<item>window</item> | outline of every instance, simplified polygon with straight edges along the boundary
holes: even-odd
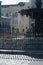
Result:
[[[21,7],[25,5],[25,3],[21,2],[19,4]]]
[[[12,14],[12,17],[18,17],[18,13],[16,12]]]
[[[2,22],[0,22],[0,27],[2,24]]]
[[[6,17],[8,17],[8,13],[6,13]]]
[[[26,28],[27,30],[27,27]]]
[[[21,31],[24,32],[24,29]]]
[[[4,16],[3,12],[2,14],[1,12],[1,16]]]
[[[17,20],[14,20],[14,23],[15,25],[19,23],[18,22]]]

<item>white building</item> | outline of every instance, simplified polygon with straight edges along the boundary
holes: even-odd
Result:
[[[21,34],[23,29],[25,30],[26,27],[24,25],[27,25],[27,28],[30,27],[27,24],[29,24],[29,20],[28,19],[30,18],[26,17],[23,16],[23,17],[21,17],[21,14],[20,13],[18,13],[18,11],[22,10],[22,9],[28,9],[29,8],[29,3],[26,3],[26,2],[20,2],[19,4],[16,4],[16,5],[2,5],[2,8],[1,8],[1,14],[3,16],[11,17],[11,21],[12,21],[12,26],[14,29],[18,30]],[[22,19],[24,19],[22,20]],[[26,21],[28,21],[26,22]],[[22,18],[22,19],[21,18]],[[24,20],[24,21],[23,20]],[[25,24],[24,24],[25,23]]]
[[[7,17],[1,16],[0,23],[0,35],[5,36],[11,34],[10,31],[11,33],[11,18]]]

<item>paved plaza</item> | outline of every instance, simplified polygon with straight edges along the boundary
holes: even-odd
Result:
[[[9,55],[5,54],[0,54],[0,65],[43,65],[43,59],[32,58],[32,57],[24,55],[11,55],[7,54]]]

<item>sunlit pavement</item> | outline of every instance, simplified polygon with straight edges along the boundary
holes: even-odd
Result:
[[[34,65],[32,64],[37,65],[43,65],[43,59],[31,58],[30,56],[22,55],[11,55],[7,54],[9,55],[5,54],[0,54],[0,65]]]

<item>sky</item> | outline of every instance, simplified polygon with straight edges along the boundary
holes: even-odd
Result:
[[[0,1],[2,1],[2,5],[13,4],[18,4],[20,2],[29,2],[29,0],[1,0]]]

